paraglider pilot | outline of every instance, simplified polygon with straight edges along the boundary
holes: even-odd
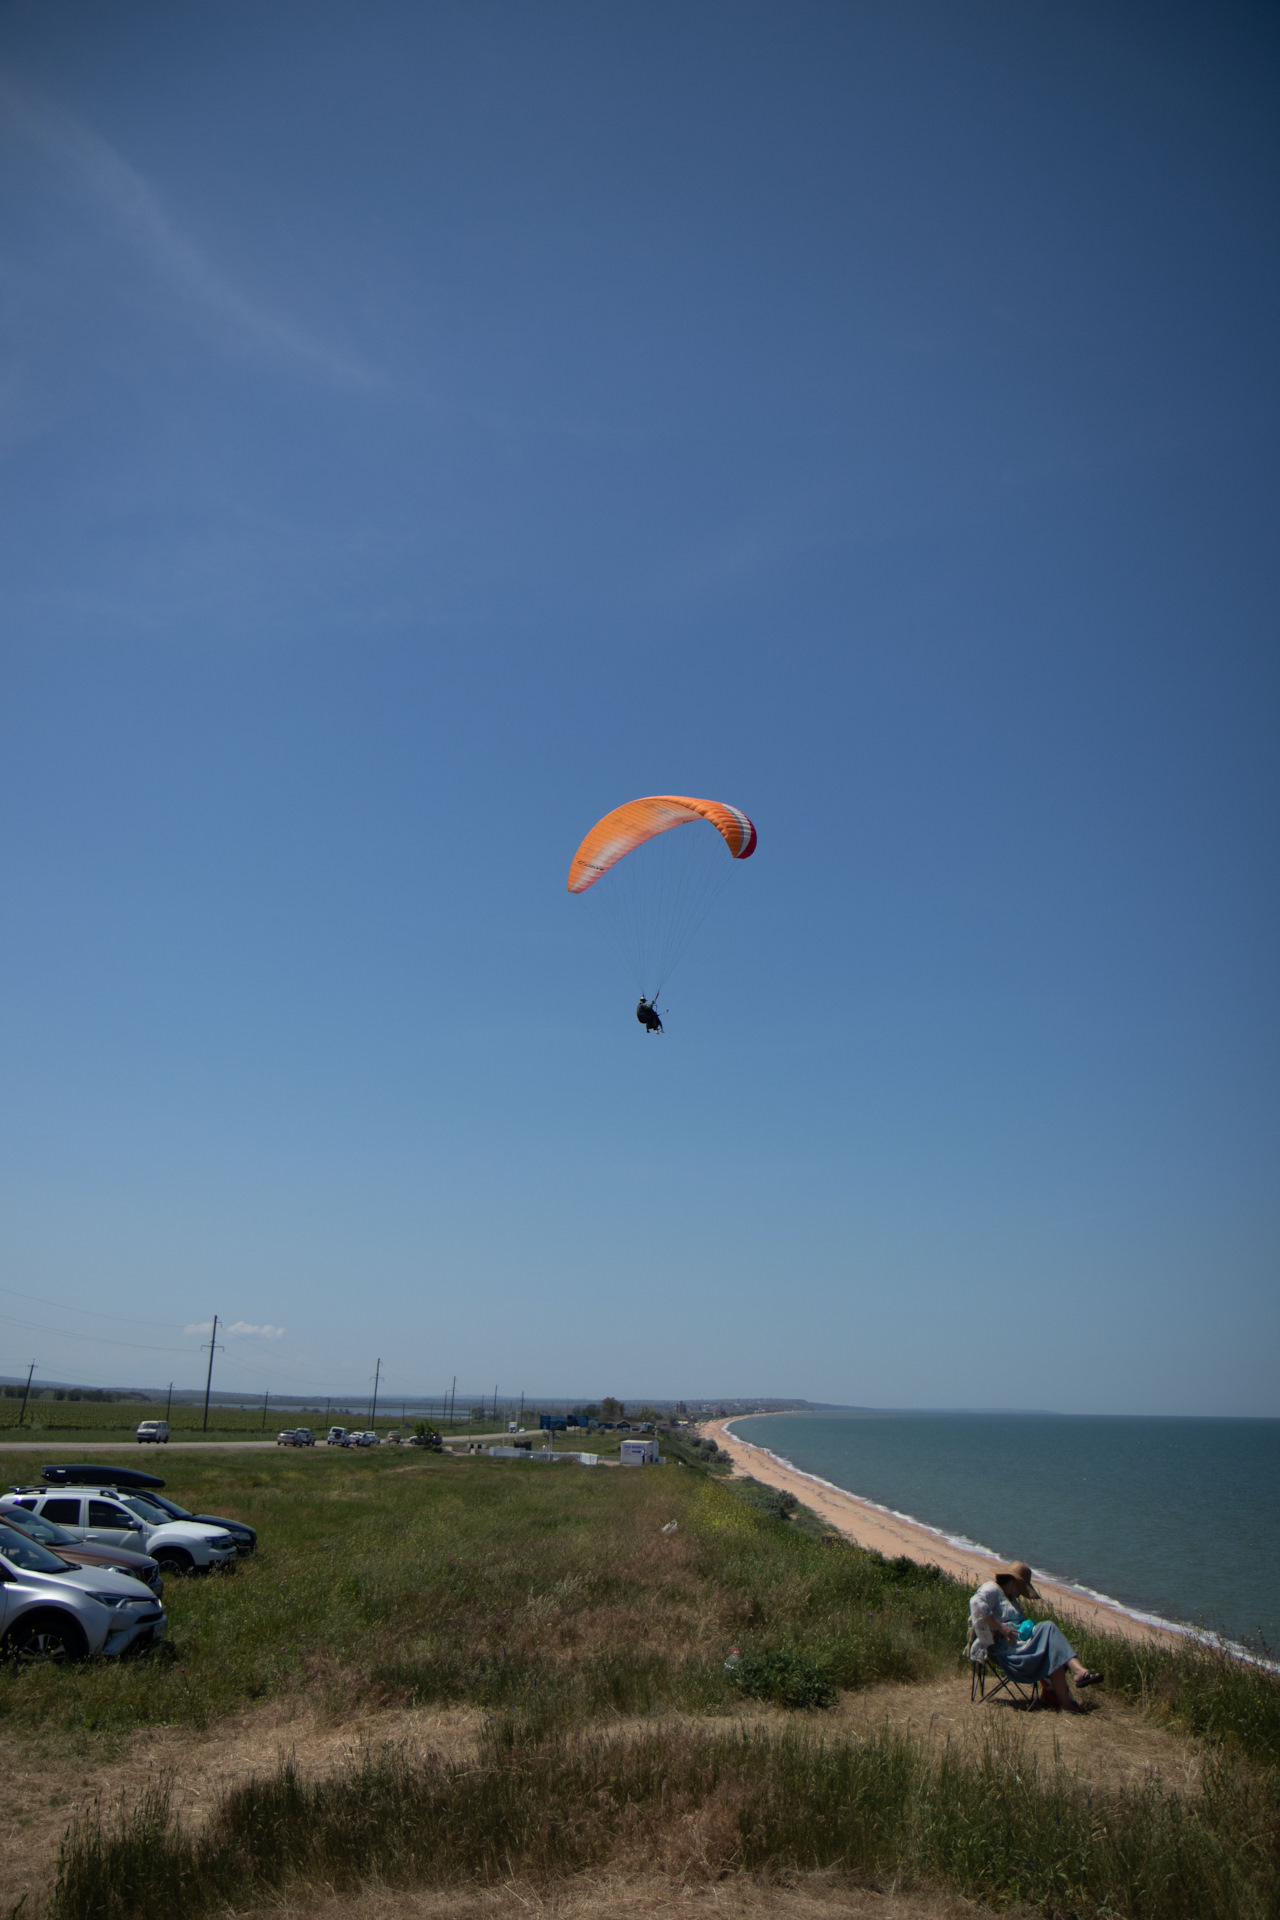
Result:
[[[636,1018],[645,1028],[647,1032],[664,1033],[661,1020],[654,1005],[642,996],[636,1010]]]

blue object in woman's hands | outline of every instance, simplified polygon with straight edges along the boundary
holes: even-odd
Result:
[[[1018,1629],[1018,1638],[1020,1642],[1029,1638],[1035,1630],[1035,1622],[1024,1618],[1020,1623]]]

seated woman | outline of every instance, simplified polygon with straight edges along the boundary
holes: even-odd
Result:
[[[1060,1629],[1050,1621],[1036,1624],[1028,1636],[1020,1637],[1019,1630],[1025,1620],[1016,1597],[1040,1598],[1031,1583],[1031,1568],[1025,1563],[1013,1563],[1009,1568],[997,1570],[992,1579],[979,1587],[970,1601],[972,1636],[1014,1678],[1025,1683],[1042,1682],[1042,1697],[1057,1708],[1083,1711],[1072,1696],[1066,1675],[1071,1674],[1078,1688],[1099,1684],[1105,1676],[1086,1668],[1078,1659]]]

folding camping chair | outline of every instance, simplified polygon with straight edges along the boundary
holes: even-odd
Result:
[[[985,1704],[1005,1692],[1011,1702],[1028,1710],[1036,1710],[1040,1700],[1040,1682],[1019,1680],[991,1656],[993,1650],[984,1648],[973,1638],[972,1629],[966,1651],[971,1663],[971,1703]],[[986,1683],[988,1677],[994,1682],[988,1690]]]

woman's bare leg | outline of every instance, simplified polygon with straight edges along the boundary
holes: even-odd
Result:
[[[1065,1706],[1074,1704],[1067,1678],[1067,1667],[1061,1667],[1049,1676],[1051,1686],[1060,1705]]]

